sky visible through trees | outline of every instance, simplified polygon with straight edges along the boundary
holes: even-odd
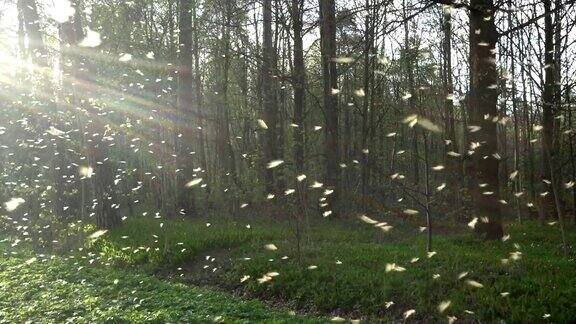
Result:
[[[573,117],[576,77],[576,0],[160,0],[0,0],[0,240],[0,288],[36,282],[35,274],[76,284],[35,288],[31,296],[15,293],[9,303],[0,303],[0,322],[34,321],[49,313],[49,322],[98,322],[113,319],[131,322],[262,321],[471,322],[570,322],[576,320],[574,241],[576,237],[576,168]],[[86,296],[81,309],[71,309],[57,291],[80,291]],[[101,280],[97,277],[116,278],[124,271],[135,271],[148,290],[121,279]],[[176,300],[206,285],[206,295],[182,307]],[[63,302],[60,310],[39,302],[43,293]],[[223,301],[232,292],[239,296],[237,309]],[[167,293],[153,297],[146,294],[156,288]],[[132,302],[122,289],[130,289],[135,296]],[[173,305],[162,309],[160,298]],[[240,299],[256,299],[248,307]],[[96,299],[113,303],[89,304]],[[24,303],[34,300],[35,310]]]

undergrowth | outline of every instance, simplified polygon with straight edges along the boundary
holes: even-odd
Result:
[[[281,222],[261,222],[250,225],[240,221],[232,224],[181,221],[165,222],[161,228],[158,220],[136,219],[109,233],[93,247],[101,254],[103,261],[125,265],[147,265],[151,268],[168,267],[175,269],[187,262],[217,248],[233,248],[230,253],[231,263],[219,271],[207,266],[205,271],[211,271],[216,284],[245,292],[265,300],[281,300],[300,308],[355,318],[382,319],[399,319],[406,311],[415,310],[411,318],[429,321],[446,321],[447,317],[454,317],[468,321],[489,321],[534,322],[546,319],[555,322],[570,322],[576,320],[576,275],[573,249],[570,256],[563,256],[557,226],[542,227],[535,223],[513,224],[506,227],[511,238],[503,242],[483,242],[468,234],[434,237],[434,253],[426,254],[424,235],[406,228],[395,228],[389,234],[368,226],[345,227],[328,221],[318,226],[311,226],[298,254],[291,227]],[[439,303],[450,304],[442,313],[438,308]],[[267,281],[264,276],[271,272],[279,273]],[[576,242],[576,235],[570,233],[569,242]],[[396,264],[396,271],[385,271],[392,264]],[[264,248],[271,243],[276,249]]]
[[[121,270],[116,268],[99,266],[91,266],[88,260],[69,258],[70,259],[14,256],[0,255],[0,323],[113,323],[220,322],[232,323],[265,322],[280,323],[297,321],[306,322],[312,321],[292,315],[285,311],[271,311],[255,300],[249,301],[241,300],[228,294],[195,287],[173,282],[167,282],[133,270]]]

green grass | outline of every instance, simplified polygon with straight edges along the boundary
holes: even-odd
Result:
[[[426,254],[424,237],[414,229],[396,228],[388,235],[366,225],[347,228],[327,221],[310,229],[310,241],[303,245],[301,257],[297,256],[292,232],[287,224],[268,222],[252,224],[249,230],[242,221],[235,224],[213,221],[210,227],[199,221],[193,222],[179,221],[166,223],[161,230],[157,220],[137,219],[108,234],[95,247],[102,255],[102,261],[119,264],[147,265],[151,268],[165,266],[175,269],[189,261],[210,253],[219,248],[234,248],[230,255],[233,261],[225,270],[215,272],[213,282],[231,289],[242,291],[265,300],[279,300],[295,307],[339,315],[350,318],[399,319],[406,310],[415,309],[414,319],[430,321],[445,321],[448,315],[469,321],[541,322],[545,314],[550,314],[549,320],[555,322],[570,322],[576,320],[576,264],[573,252],[570,258],[562,257],[559,232],[556,226],[541,227],[537,224],[511,225],[506,228],[512,238],[505,242],[484,242],[474,239],[470,234],[448,237],[434,237],[434,250],[438,253],[429,259]],[[273,270],[280,274],[267,283],[258,283],[257,279]],[[388,263],[394,263],[407,269],[402,272],[385,272]],[[505,265],[501,260],[518,251],[522,253],[520,260],[511,260]],[[436,307],[443,301],[451,301],[451,305],[442,315]],[[484,286],[478,289],[466,283],[467,278],[478,282]],[[576,242],[575,228],[569,228],[569,242]],[[263,247],[271,242],[279,249],[271,252]],[[251,276],[244,283],[240,283],[240,277]],[[457,279],[462,272],[469,272],[465,278]],[[395,305],[385,308],[388,301],[393,301]],[[417,262],[411,263],[412,258],[420,258]],[[317,269],[309,269],[313,264]]]
[[[147,275],[100,266],[91,268],[85,261],[66,260],[58,258],[50,259],[41,259],[29,264],[25,262],[31,258],[0,256],[0,323],[19,323],[27,322],[42,323],[75,322],[82,323],[107,322],[111,323],[178,322],[275,322],[280,323],[297,321],[306,322],[304,318],[292,316],[288,312],[270,311],[257,301],[244,301],[226,294],[170,282],[166,282]]]

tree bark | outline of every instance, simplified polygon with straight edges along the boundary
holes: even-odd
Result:
[[[323,93],[325,124],[325,181],[326,187],[335,191],[329,196],[328,203],[330,208],[335,216],[339,208],[339,186],[340,176],[339,163],[340,159],[339,138],[339,116],[338,97],[332,94],[332,89],[338,89],[338,77],[336,63],[334,59],[336,56],[336,31],[335,0],[319,0],[320,10],[321,32],[321,55],[322,59]]]
[[[443,46],[443,59],[442,63],[443,71],[444,112],[445,138],[445,156],[446,166],[452,175],[449,175],[448,182],[449,188],[453,193],[454,203],[459,204],[459,180],[463,177],[461,164],[459,158],[450,156],[446,154],[450,151],[459,152],[458,143],[456,138],[456,134],[453,97],[454,91],[452,72],[452,15],[450,7],[445,7],[443,10],[442,28],[443,34],[442,48]]]
[[[304,134],[305,128],[303,115],[306,102],[306,98],[305,89],[306,79],[302,32],[303,25],[302,18],[304,0],[292,0],[292,6],[291,11],[294,42],[294,49],[293,58],[294,62],[293,71],[294,103],[294,110],[293,121],[298,126],[294,128],[294,157],[297,174],[304,172]]]
[[[178,115],[176,135],[175,138],[176,142],[177,168],[181,170],[177,175],[177,209],[192,214],[195,212],[195,204],[192,190],[185,189],[185,183],[191,179],[193,175],[193,164],[192,157],[189,152],[193,150],[195,140],[192,121],[194,117],[193,98],[192,53],[192,4],[190,0],[179,0],[179,57],[178,80],[178,97],[177,101]]]
[[[265,137],[264,158],[264,165],[269,162],[277,159],[277,136],[278,112],[276,86],[276,82],[277,78],[273,75],[275,70],[274,61],[274,52],[272,26],[272,0],[264,0],[263,5],[263,35],[262,58],[262,93],[264,113],[264,119],[268,127]],[[266,188],[269,193],[276,191],[274,177],[274,169],[265,169],[265,182]]]
[[[551,166],[551,160],[554,155],[554,119],[556,99],[556,75],[557,77],[554,47],[554,27],[551,12],[551,0],[543,0],[545,13],[549,13],[544,18],[544,31],[545,35],[544,54],[545,78],[542,96],[542,124],[543,128],[542,145],[542,159],[541,180],[542,192],[540,197],[539,218],[542,223],[548,219],[552,219],[556,218],[556,200],[554,196],[555,192],[548,183],[551,183],[553,169]]]
[[[18,0],[18,5],[19,9],[22,13],[25,28],[28,39],[28,49],[34,63],[41,67],[47,67],[48,64],[45,45],[42,37],[42,33],[40,27],[40,22],[36,0]]]
[[[480,221],[476,228],[477,232],[487,239],[500,239],[503,235],[503,228],[500,211],[499,194],[498,160],[492,156],[498,149],[497,125],[492,119],[498,116],[497,100],[498,96],[497,89],[498,73],[497,75],[495,50],[498,40],[498,36],[494,20],[494,8],[493,0],[472,0],[470,4],[471,8],[469,12],[470,20],[470,93],[471,123],[482,128],[470,134],[471,141],[482,144],[475,151],[473,155],[472,175],[476,182],[472,189],[474,198],[475,212]]]

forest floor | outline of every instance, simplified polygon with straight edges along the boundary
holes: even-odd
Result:
[[[137,271],[85,264],[85,260],[66,259],[58,257],[43,259],[39,257],[10,256],[2,255],[0,259],[0,323],[122,323],[211,322],[244,323],[257,321],[270,323],[315,322],[319,321],[298,316],[286,310],[271,310],[258,301],[240,299],[229,294],[169,281],[159,279],[154,276]]]
[[[568,323],[576,320],[576,263],[573,247],[569,256],[563,256],[558,225],[541,226],[536,223],[508,224],[506,241],[484,242],[475,238],[465,224],[445,235],[433,238],[433,253],[426,253],[426,233],[407,223],[397,223],[388,233],[360,221],[350,222],[327,220],[308,223],[299,253],[292,223],[246,217],[167,221],[145,217],[129,217],[124,225],[103,235],[84,251],[72,257],[26,263],[27,257],[5,258],[0,261],[0,291],[14,291],[0,301],[0,318],[10,322],[39,319],[58,322],[73,318],[97,321],[108,318],[118,322],[225,320],[223,321],[301,322],[344,318],[374,321],[393,321],[410,314],[410,320],[429,322],[446,322],[449,317],[468,322],[495,322],[501,319],[507,322],[544,322]],[[576,228],[568,227],[568,242],[576,243]],[[20,305],[17,312],[7,312],[13,305]]]
[[[563,255],[558,224],[542,226],[534,222],[506,225],[506,240],[495,242],[480,241],[465,224],[452,226],[452,230],[442,230],[447,234],[433,237],[433,253],[426,253],[426,232],[409,222],[396,221],[393,228],[387,232],[357,219],[345,222],[325,219],[307,223],[299,251],[293,222],[249,217],[210,217],[203,220],[164,221],[146,218],[129,219],[125,225],[107,234],[91,248],[112,264],[121,267],[137,266],[160,277],[233,293],[242,298],[257,298],[270,305],[278,305],[301,313],[328,318],[383,320],[399,320],[408,312],[413,320],[446,322],[448,316],[467,321],[478,321],[537,322],[547,320],[555,322],[570,322],[576,319],[576,264],[573,246],[576,241],[576,228],[568,227],[568,242],[572,244],[569,256]]]

